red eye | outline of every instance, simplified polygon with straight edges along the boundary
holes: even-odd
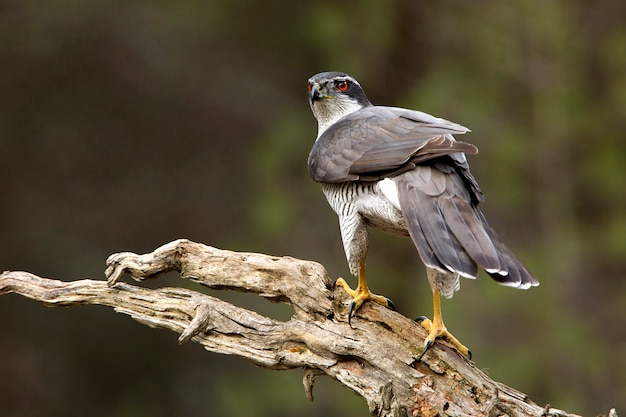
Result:
[[[345,91],[348,89],[349,85],[347,81],[339,81],[341,82],[337,82],[336,87],[341,91]]]

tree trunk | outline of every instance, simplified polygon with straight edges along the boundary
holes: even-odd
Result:
[[[443,341],[438,341],[419,362],[415,359],[421,351],[426,332],[418,323],[374,303],[366,303],[348,325],[346,317],[348,298],[341,288],[335,288],[323,267],[318,263],[291,258],[226,251],[185,240],[176,240],[147,254],[119,253],[108,257],[106,274],[109,282],[90,280],[66,282],[38,277],[26,272],[5,272],[0,275],[0,294],[15,292],[50,305],[72,305],[93,304],[109,306],[151,327],[170,329],[180,334],[180,344],[192,339],[212,352],[238,355],[262,367],[276,370],[298,368],[304,369],[303,383],[307,397],[313,400],[313,383],[318,376],[327,375],[351,389],[366,400],[372,414],[380,416],[574,416],[563,411],[537,405],[524,394],[492,380]],[[288,303],[294,308],[294,315],[286,322],[278,321],[198,292],[180,288],[147,289],[118,282],[126,271],[138,282],[172,270],[180,271],[182,277],[214,289],[229,289],[253,293],[272,301]],[[609,416],[617,416],[612,409]]]

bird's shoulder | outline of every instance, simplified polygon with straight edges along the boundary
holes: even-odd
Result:
[[[360,130],[366,128],[373,132],[382,129],[394,134],[391,139],[397,140],[409,136],[439,134],[463,134],[469,132],[469,129],[459,124],[420,111],[397,107],[381,106],[367,106],[345,116],[329,127],[319,138],[329,140],[334,137],[347,134],[352,136]]]

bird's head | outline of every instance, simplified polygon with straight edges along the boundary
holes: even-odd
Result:
[[[347,74],[339,72],[324,72],[312,76],[308,81],[309,102],[313,113],[318,122],[319,131],[318,137],[331,125],[341,118],[353,112],[372,105],[359,83],[352,77]]]

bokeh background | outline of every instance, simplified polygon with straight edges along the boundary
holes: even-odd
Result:
[[[58,279],[102,278],[107,255],[120,251],[147,252],[180,236],[226,249],[292,256],[322,262],[333,277],[348,274],[335,217],[317,185],[309,180],[306,162],[317,128],[307,104],[306,81],[310,75],[327,70],[343,70],[357,77],[374,103],[416,108],[467,126],[474,131],[461,139],[477,144],[482,153],[469,159],[488,200],[481,206],[494,227],[542,283],[528,292],[499,287],[485,275],[462,283],[462,291],[443,305],[447,327],[473,351],[477,365],[491,376],[528,394],[534,401],[588,416],[626,406],[626,195],[623,169],[626,164],[626,2],[616,0],[582,1],[497,0],[424,2],[415,0],[320,2],[215,0],[144,1],[23,0],[0,3],[0,270],[22,270]],[[208,353],[192,343],[179,347],[176,334],[150,329],[104,307],[49,308],[15,295],[0,296],[0,416],[367,416],[366,403],[336,382],[322,378],[315,386],[316,402],[306,401],[299,371],[266,371],[240,359]],[[374,233],[368,263],[371,288],[390,297],[406,316],[430,315],[432,307],[424,270],[410,241]],[[288,308],[251,297],[222,294],[235,302],[277,317],[289,317]],[[191,285],[172,275],[144,285]]]

